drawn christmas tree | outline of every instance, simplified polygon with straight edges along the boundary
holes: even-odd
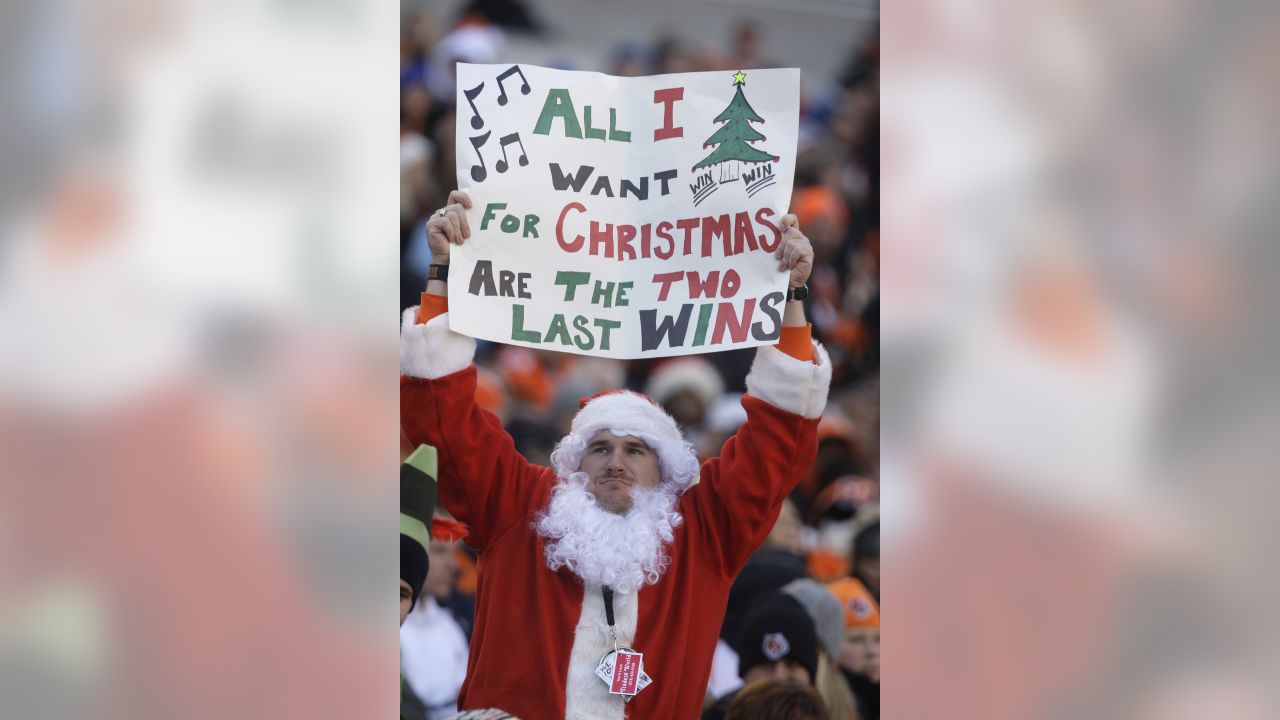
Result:
[[[763,123],[764,119],[751,107],[743,92],[746,74],[739,70],[733,77],[735,95],[726,108],[713,121],[723,123],[704,143],[704,148],[714,144],[718,147],[691,169],[696,173],[700,168],[721,164],[721,181],[736,179],[741,172],[741,163],[759,163],[769,161],[778,162],[779,158],[748,145],[767,138],[753,127],[750,123]]]

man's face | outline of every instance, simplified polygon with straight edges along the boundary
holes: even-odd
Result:
[[[412,594],[412,588],[404,579],[400,579],[400,624],[402,625],[411,609],[413,601]]]
[[[624,515],[632,508],[634,501],[632,495],[633,488],[652,489],[658,486],[660,479],[659,463],[656,453],[638,438],[632,436],[616,437],[610,430],[600,430],[590,440],[579,469],[588,475],[587,487],[602,508],[611,513]]]
[[[808,669],[788,658],[784,658],[778,662],[763,662],[752,666],[742,678],[744,685],[749,685],[757,681],[773,679],[794,681],[807,686],[811,686],[813,681]]]
[[[705,415],[706,406],[699,394],[689,388],[677,392],[664,403],[664,407],[672,416],[681,427],[694,427],[700,425]]]

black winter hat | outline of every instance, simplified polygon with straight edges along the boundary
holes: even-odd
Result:
[[[777,590],[794,580],[808,576],[803,558],[781,550],[761,549],[752,555],[735,579],[729,593],[720,636],[732,645],[737,634],[742,618],[758,597],[771,590]]]
[[[816,632],[811,617],[799,602],[779,591],[771,591],[758,597],[742,618],[734,648],[739,656],[739,676],[743,678],[753,666],[764,663],[774,663],[789,659],[809,670],[811,680],[816,678],[818,661]]]

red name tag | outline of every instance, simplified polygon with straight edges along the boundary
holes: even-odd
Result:
[[[611,694],[632,695],[637,694],[641,668],[642,655],[638,653],[619,651],[616,655],[610,690]]]

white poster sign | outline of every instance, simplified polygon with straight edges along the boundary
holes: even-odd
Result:
[[[501,343],[614,358],[660,357],[771,344],[779,337],[787,277],[772,256],[781,240],[779,221],[790,204],[797,146],[799,69],[710,72],[627,78],[522,65],[458,65],[457,170],[459,187],[471,195],[470,240],[451,252],[449,297],[452,330]]]

